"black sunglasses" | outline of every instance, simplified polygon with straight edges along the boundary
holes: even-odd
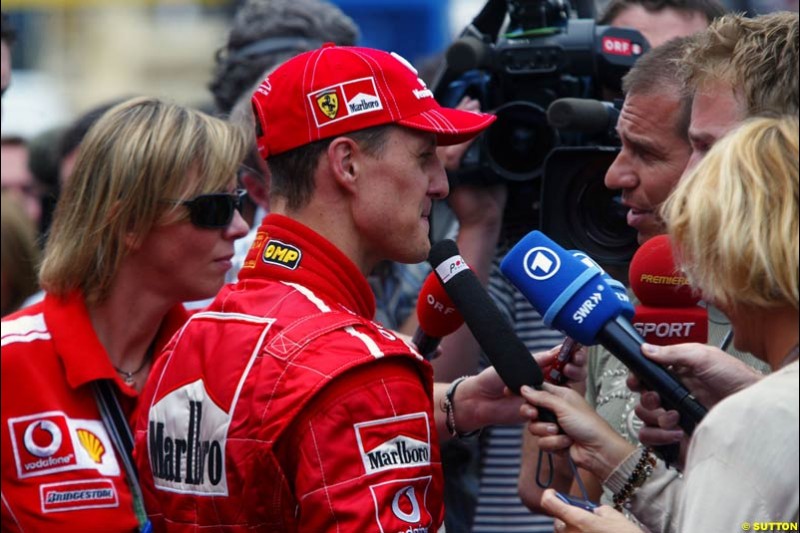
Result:
[[[188,207],[191,223],[199,228],[216,229],[225,228],[229,226],[233,219],[235,210],[241,211],[244,199],[247,193],[245,189],[239,189],[231,193],[217,193],[200,195],[192,199],[178,202],[179,204]]]

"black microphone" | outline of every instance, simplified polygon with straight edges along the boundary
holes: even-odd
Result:
[[[443,240],[433,246],[430,252],[428,260],[446,292],[461,314],[465,322],[503,381],[514,393],[519,394],[520,389],[524,384],[541,390],[543,380],[543,372],[523,343],[514,332],[475,275],[460,255],[455,242],[451,240]],[[556,417],[550,412],[540,408],[540,419],[549,422],[557,422]]]
[[[665,407],[678,411],[680,415],[679,425],[688,435],[692,434],[696,426],[708,412],[679,380],[665,369],[656,363],[648,359],[641,354],[641,346],[645,341],[629,321],[624,317],[619,316],[606,323],[598,333],[597,338],[604,347],[624,364],[650,389],[656,391],[664,401]]]
[[[614,127],[620,112],[613,104],[597,100],[573,98],[561,98],[552,102],[549,106],[547,112],[548,123],[553,127],[560,130],[581,132],[587,134],[602,133],[608,131]]]

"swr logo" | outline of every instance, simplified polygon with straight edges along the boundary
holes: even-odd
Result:
[[[298,267],[302,254],[300,250],[296,247],[276,240],[270,240],[263,249],[262,260],[266,263],[273,264],[294,270]]]

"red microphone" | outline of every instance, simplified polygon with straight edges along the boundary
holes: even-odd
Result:
[[[632,258],[629,270],[629,280],[631,288],[641,304],[636,307],[633,325],[649,344],[668,345],[689,342],[707,343],[708,337],[708,314],[706,309],[698,305],[699,297],[693,291],[683,273],[676,268],[669,238],[665,234],[650,239],[640,246]]]
[[[420,353],[428,360],[432,359],[442,338],[454,332],[463,324],[464,320],[450,299],[436,275],[433,271],[425,281],[421,289],[417,303],[417,316],[419,326],[413,337],[413,341]]]

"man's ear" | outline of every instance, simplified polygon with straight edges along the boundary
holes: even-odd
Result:
[[[337,184],[345,189],[349,191],[354,192],[356,188],[360,169],[360,159],[361,152],[358,145],[354,140],[347,137],[337,137],[329,144],[326,154],[333,175]]]
[[[268,182],[264,182],[270,178],[263,179],[248,173],[244,173],[240,178],[242,184],[247,191],[248,195],[253,202],[265,209],[269,209],[269,187]]]

